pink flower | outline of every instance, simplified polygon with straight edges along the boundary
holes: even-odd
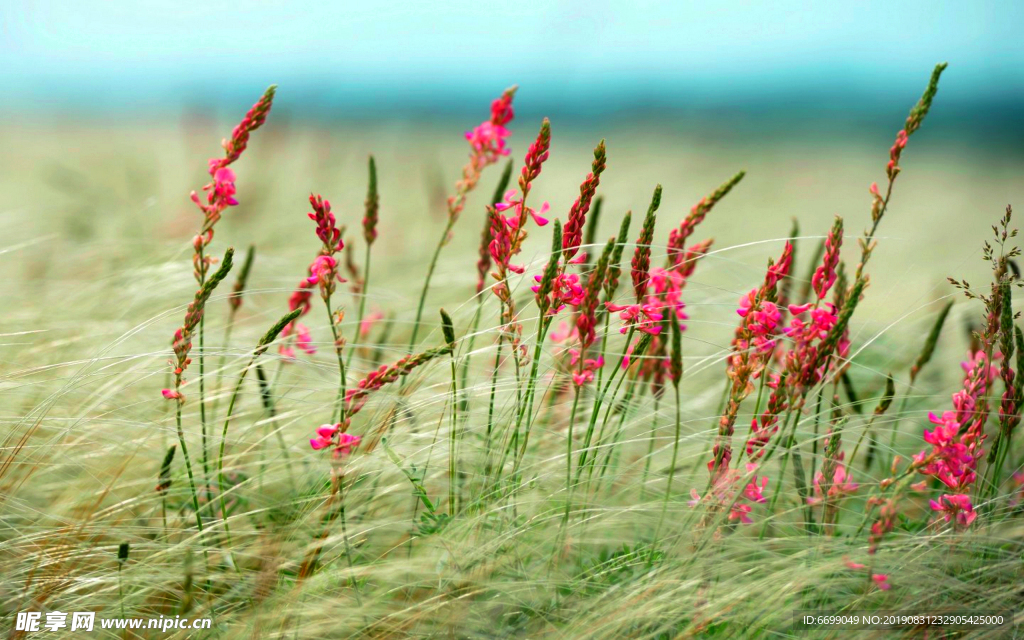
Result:
[[[812,277],[812,285],[820,301],[825,297],[837,278],[836,269],[838,265],[840,248],[842,243],[843,224],[841,218],[837,216],[836,220],[825,241],[825,248],[822,263],[815,271]]]
[[[522,228],[525,224],[522,199],[514,189],[509,189],[504,196],[504,201],[496,204],[495,209],[500,212],[503,212],[510,209],[514,210],[514,219],[517,227]],[[539,212],[530,207],[526,207],[526,215],[533,219],[536,224],[541,227],[545,226],[549,221],[540,214],[545,214],[549,209],[549,203],[545,202],[541,206]]]
[[[583,288],[579,283],[579,275],[559,273],[552,283],[552,289],[548,303],[548,315],[555,315],[567,305],[577,306],[581,304],[585,293]],[[539,284],[530,288],[534,293],[538,293],[540,289]],[[538,275],[533,278],[539,283],[543,280],[542,276]]]
[[[901,154],[907,143],[908,137],[908,132],[904,129],[898,132],[896,139],[890,150],[890,160],[887,166],[887,174],[891,180],[894,179],[899,170],[898,164]]]
[[[758,484],[758,477],[755,475],[749,483],[744,487],[743,496],[748,500],[755,503],[765,503],[766,499],[763,494],[764,489],[768,486],[768,480],[767,476],[762,476]],[[753,472],[757,470],[757,465],[748,462],[745,469],[749,472]]]
[[[334,447],[334,456],[338,458],[343,457],[351,453],[359,444],[362,437],[344,432],[341,432],[342,424],[338,423],[336,424],[325,424],[320,426],[317,430],[317,437],[310,440],[311,447],[315,450],[320,450],[330,447]]]
[[[324,424],[316,430],[318,436],[310,441],[311,447],[315,450],[320,450],[332,445],[334,436],[340,428],[340,424]]]
[[[333,292],[334,282],[347,282],[337,271],[338,261],[330,255],[318,255],[310,266],[310,276],[306,281],[311,285],[318,284],[322,293],[325,291]]]
[[[577,329],[575,325],[563,320],[555,330],[550,333],[550,339],[556,343],[560,343],[573,340],[577,337]]]
[[[962,528],[968,526],[976,519],[977,515],[974,509],[969,496],[962,494],[943,494],[938,501],[930,500],[930,506],[933,511],[943,512],[945,521],[949,522],[955,519],[957,525]]]
[[[604,357],[600,356],[595,359],[584,359],[582,364],[578,369],[571,374],[575,385],[581,386],[593,381],[595,372],[603,367],[604,363]],[[575,350],[570,350],[571,358],[571,365],[578,365],[580,357],[579,351]]]
[[[292,322],[285,326],[281,333],[282,338],[294,334],[295,336],[295,341],[294,345],[307,354],[312,355],[316,353],[316,348],[313,346],[311,334],[309,328],[302,324],[297,322]],[[279,347],[279,352],[283,357],[291,359],[295,357],[295,350],[286,342]]]
[[[982,444],[985,436],[982,430],[987,415],[979,412],[979,402],[997,374],[997,368],[989,362],[983,350],[978,349],[963,366],[966,372],[962,389],[952,395],[953,410],[944,412],[941,417],[929,413],[929,419],[937,427],[931,431],[924,430],[923,439],[932,446],[932,450],[919,452],[914,458],[914,464],[920,473],[933,476],[955,491],[963,491],[976,481],[977,462],[983,455]]]
[[[359,444],[361,441],[361,436],[346,433],[342,433],[339,437],[338,445],[335,450],[335,454],[342,456],[350,454]]]
[[[886,574],[872,574],[871,578],[879,589],[885,591],[889,590],[891,586],[888,581],[890,577]]]
[[[692,499],[687,503],[692,507],[697,506],[705,498],[711,500],[720,505],[732,504],[728,518],[731,521],[738,521],[744,524],[749,524],[754,521],[749,517],[753,507],[739,499],[734,499],[738,483],[743,475],[737,469],[730,469],[717,476],[715,480],[710,493],[703,498],[692,488],[690,494]],[[751,503],[761,503],[766,502],[762,491],[767,487],[768,481],[767,477],[762,477],[759,482],[756,474],[743,488],[740,497]],[[757,469],[756,465],[747,463],[746,468],[747,472],[753,472]]]
[[[770,301],[762,301],[755,309],[750,306],[756,298],[757,290],[753,290],[741,299],[737,314],[746,319],[747,323],[746,327],[751,337],[745,342],[759,354],[768,354],[773,351],[777,342],[776,338],[778,326],[782,317],[777,305]]]
[[[238,202],[234,197],[236,190],[235,184],[236,177],[234,171],[228,167],[223,167],[214,172],[212,186],[214,197],[225,204],[231,206],[237,206]]]
[[[162,389],[161,394],[162,392],[163,397],[167,399],[184,400],[184,396],[179,392],[169,389]]]
[[[473,150],[480,158],[476,161],[482,166],[496,162],[500,157],[509,155],[509,150],[506,145],[506,140],[510,134],[508,129],[491,121],[484,121],[465,135]]]
[[[827,494],[831,498],[839,498],[857,491],[859,485],[851,480],[843,464],[837,462],[832,483]],[[807,497],[808,504],[814,505],[819,504],[822,500],[822,494],[821,483],[824,479],[823,473],[819,470],[815,476],[813,483],[814,487],[815,497]]]
[[[752,509],[748,504],[736,503],[731,507],[728,519],[731,521],[738,520],[744,524],[749,524],[754,521],[748,516]]]
[[[621,305],[605,302],[606,308],[611,312],[620,312],[620,318],[625,322],[619,333],[626,334],[629,328],[633,328],[639,331],[653,335],[659,334],[662,328],[660,322],[664,317],[658,310],[658,305],[649,303],[641,304]]]

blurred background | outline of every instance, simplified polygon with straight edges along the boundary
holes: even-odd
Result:
[[[844,216],[851,236],[868,223],[870,182],[883,182],[889,146],[938,61],[949,61],[933,111],[905,153],[890,214],[880,230],[867,309],[878,333],[952,294],[944,277],[979,274],[981,242],[1008,202],[1024,202],[1024,50],[1018,44],[1024,4],[1008,1],[960,3],[910,2],[571,2],[321,3],[268,0],[252,3],[79,0],[71,4],[12,0],[0,5],[0,145],[0,292],[19,297],[28,286],[44,305],[61,305],[72,323],[77,301],[102,317],[129,317],[148,300],[156,314],[189,295],[188,241],[200,221],[187,194],[204,184],[206,160],[269,83],[280,85],[273,113],[237,166],[240,203],[217,229],[220,246],[256,244],[260,253],[253,281],[271,316],[278,311],[316,249],[304,201],[310,190],[325,194],[353,228],[361,217],[368,154],[378,158],[383,209],[371,304],[409,320],[424,266],[443,224],[443,204],[467,156],[463,133],[487,116],[489,102],[507,86],[518,83],[511,156],[518,165],[543,116],[553,119],[553,153],[535,192],[564,220],[598,139],[607,139],[609,160],[600,191],[606,199],[599,239],[613,233],[624,210],[644,210],[656,182],[666,188],[656,241],[663,241],[693,203],[741,168],[749,175],[703,225],[696,238],[715,236],[718,250],[701,268],[691,286],[692,306],[721,307],[713,313],[692,313],[694,325],[710,324],[706,341],[727,341],[737,297],[753,285],[797,217],[802,237],[821,238],[836,213]],[[436,278],[432,303],[469,300],[483,208],[500,171],[492,168],[459,223]],[[39,321],[37,313],[12,311],[3,321],[20,330]],[[100,311],[93,303],[99,290],[119,301]],[[539,262],[546,240],[534,237],[531,256]],[[816,238],[797,249],[809,261]]]

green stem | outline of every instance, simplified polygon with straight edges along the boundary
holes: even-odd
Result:
[[[497,381],[501,359],[501,354],[503,342],[502,335],[499,333],[495,359],[492,375],[486,432],[485,453],[485,478],[489,483],[492,473],[492,452],[494,417],[494,413],[496,397]],[[495,477],[495,483],[499,480]]]
[[[419,299],[415,320],[409,344],[407,349],[407,353],[411,354],[416,344],[425,301],[441,250],[447,244],[447,240],[453,226],[454,220],[450,218],[436,247],[428,268]]]
[[[527,385],[526,400],[522,409],[517,415],[516,432],[518,433],[520,424],[525,416],[527,421],[523,433],[522,443],[519,447],[513,467],[512,475],[513,483],[517,481],[520,467],[526,453],[534,417],[533,412],[533,407],[536,389],[536,382],[538,375],[540,358],[547,330],[550,325],[550,319],[542,318],[539,321],[531,369]]]
[[[609,377],[609,379],[603,388],[598,387],[598,391],[595,395],[594,403],[588,424],[588,428],[585,436],[583,448],[580,455],[579,467],[582,468],[586,461],[588,456],[590,445],[596,425],[597,418],[600,412],[600,408],[608,391],[615,380],[615,375],[618,370],[622,370],[621,364],[625,361],[631,342],[635,332],[635,327],[631,326],[628,332],[625,344],[621,355],[619,359],[619,365],[616,370]],[[642,354],[634,354],[636,358]],[[583,354],[580,354],[580,358],[583,359]]]
[[[681,432],[681,401],[679,389],[679,381],[675,380],[675,435],[672,458],[661,514],[658,525],[655,531],[655,535],[651,545],[651,551],[648,563],[648,567],[653,563],[654,555],[654,550],[660,538],[660,533],[665,521],[668,506],[671,495],[678,455],[679,444]]]
[[[370,277],[371,244],[367,244],[365,252],[364,271],[364,276],[361,294],[355,334],[355,343],[352,347],[358,347],[358,341],[361,339],[362,325],[364,317]],[[351,349],[346,362],[346,368],[350,368],[356,349],[356,348]]]
[[[646,489],[650,466],[653,455],[656,438],[660,396],[655,395],[654,400],[654,405],[648,440],[649,444],[644,467],[640,490],[640,502],[644,501],[646,497]]]
[[[339,389],[335,408],[332,415],[337,417],[337,422],[343,423],[345,419],[344,410],[344,400],[346,393],[346,369],[343,356],[343,347],[341,346],[337,327],[334,320],[334,314],[331,307],[330,297],[328,296],[324,301],[334,341],[339,369]]]
[[[218,489],[226,541],[229,548],[231,547],[231,540],[226,508],[224,476],[224,460],[226,444],[226,439],[233,411],[244,380],[249,370],[254,364],[258,356],[254,354],[242,372],[229,401],[222,430],[218,459]]]
[[[452,377],[451,382],[451,419],[449,445],[449,514],[453,519],[457,512],[456,492],[457,478],[458,410],[457,368],[454,351],[450,354],[451,373]]]
[[[177,434],[184,459],[190,486],[192,500],[195,513],[198,530],[202,533],[203,529],[200,513],[197,493],[191,461],[184,435],[182,424],[181,400],[177,400],[176,414]]]
[[[568,425],[566,441],[566,500],[565,509],[561,525],[560,538],[565,532],[569,519],[572,501],[572,463],[573,441],[573,429],[580,396],[581,386],[577,385],[574,394],[574,399]],[[555,554],[556,553],[559,545],[556,545]]]

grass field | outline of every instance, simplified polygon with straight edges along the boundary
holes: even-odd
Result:
[[[632,210],[616,304],[633,303],[629,264],[656,183],[664,188],[651,247],[651,266],[665,263],[667,239],[696,203],[741,169],[747,175],[707,216],[693,240],[716,239],[682,291],[688,317],[676,352],[664,319],[659,351],[639,359],[681,365],[678,389],[617,366],[626,344],[617,314],[598,313],[598,338],[586,355],[606,359],[594,382],[575,386],[565,348],[544,340],[539,359],[510,357],[495,294],[475,292],[477,247],[504,160],[484,171],[437,262],[413,353],[446,345],[439,307],[454,318],[455,347],[374,392],[346,428],[363,441],[344,457],[309,448],[318,425],[335,423],[340,357],[347,387],[408,353],[420,292],[467,149],[462,133],[474,123],[315,124],[269,118],[235,164],[239,204],[227,208],[205,256],[235,248],[235,267],[206,303],[202,347],[196,338],[181,405],[160,395],[173,385],[171,338],[195,292],[191,240],[203,222],[187,193],[210,181],[205,162],[233,125],[197,119],[144,122],[30,121],[0,125],[0,268],[4,309],[0,317],[0,629],[22,611],[96,611],[99,617],[211,617],[210,632],[96,632],[114,637],[456,637],[460,638],[781,637],[799,635],[795,611],[1011,614],[1022,609],[1021,556],[1024,546],[1016,479],[1024,458],[999,412],[1002,371],[975,395],[988,439],[971,489],[973,522],[946,521],[928,503],[950,490],[908,461],[930,447],[921,436],[963,386],[970,327],[983,333],[981,352],[1000,368],[1008,324],[987,331],[985,302],[965,299],[945,278],[965,279],[986,295],[993,272],[981,249],[1008,204],[1020,199],[1024,156],[1000,156],[948,136],[929,142],[929,129],[942,126],[940,92],[928,121],[907,146],[869,266],[870,283],[848,326],[849,352],[827,364],[821,379],[796,392],[804,405],[786,411],[770,457],[748,472],[741,464],[752,417],[768,410],[767,372],[786,368],[771,356],[737,405],[732,463],[738,476],[708,491],[732,356],[755,357],[733,343],[740,297],[763,283],[768,257],[777,259],[797,219],[790,302],[807,286],[835,214],[846,220],[841,256],[851,291],[861,253],[856,241],[871,224],[871,182],[885,186],[887,150],[906,113],[896,113],[862,136],[764,138],[677,129],[666,120],[615,121],[599,132],[553,121],[551,154],[528,197],[532,208],[550,201],[549,217],[565,223],[600,138],[607,143],[608,165],[600,180],[601,214],[586,268],[557,263],[589,288],[601,248]],[[373,153],[379,178],[380,219],[366,298],[366,316],[383,316],[364,334],[357,331],[361,295],[339,283],[331,301],[345,316],[334,328],[347,340],[339,357],[319,292],[305,318],[317,353],[282,358],[276,342],[259,360],[264,392],[250,363],[257,341],[289,308],[288,299],[322,246],[308,217],[310,191],[330,199],[354,258],[363,267],[367,156]],[[513,261],[527,271],[510,279],[525,351],[532,356],[540,317],[530,286],[549,262],[551,230],[528,223],[529,239]],[[809,506],[816,471],[845,466],[856,485]],[[510,124],[514,180],[539,123],[517,119]],[[249,245],[256,253],[240,309],[230,322],[228,296]],[[929,361],[911,380],[911,369],[946,302],[955,300]],[[768,478],[763,501],[749,500],[749,525],[736,520],[750,476]],[[881,499],[892,499],[893,520],[875,545],[869,537]],[[197,489],[191,489],[176,429],[178,408]],[[970,629],[971,637],[1009,637],[1015,626]],[[997,439],[1006,458],[994,471],[985,457]],[[891,406],[874,416],[890,374],[894,383]],[[905,628],[864,632],[925,637],[925,630]],[[795,352],[780,326],[773,353]],[[993,290],[1010,307],[1010,279]],[[812,627],[810,637],[833,637],[843,631]],[[549,328],[579,313],[578,299]],[[206,456],[200,406],[206,413]]]

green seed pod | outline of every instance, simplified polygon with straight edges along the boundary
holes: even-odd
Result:
[[[442,307],[440,310],[440,314],[442,322],[442,332],[447,345],[452,348],[454,348],[456,338],[452,320],[450,316]]]

